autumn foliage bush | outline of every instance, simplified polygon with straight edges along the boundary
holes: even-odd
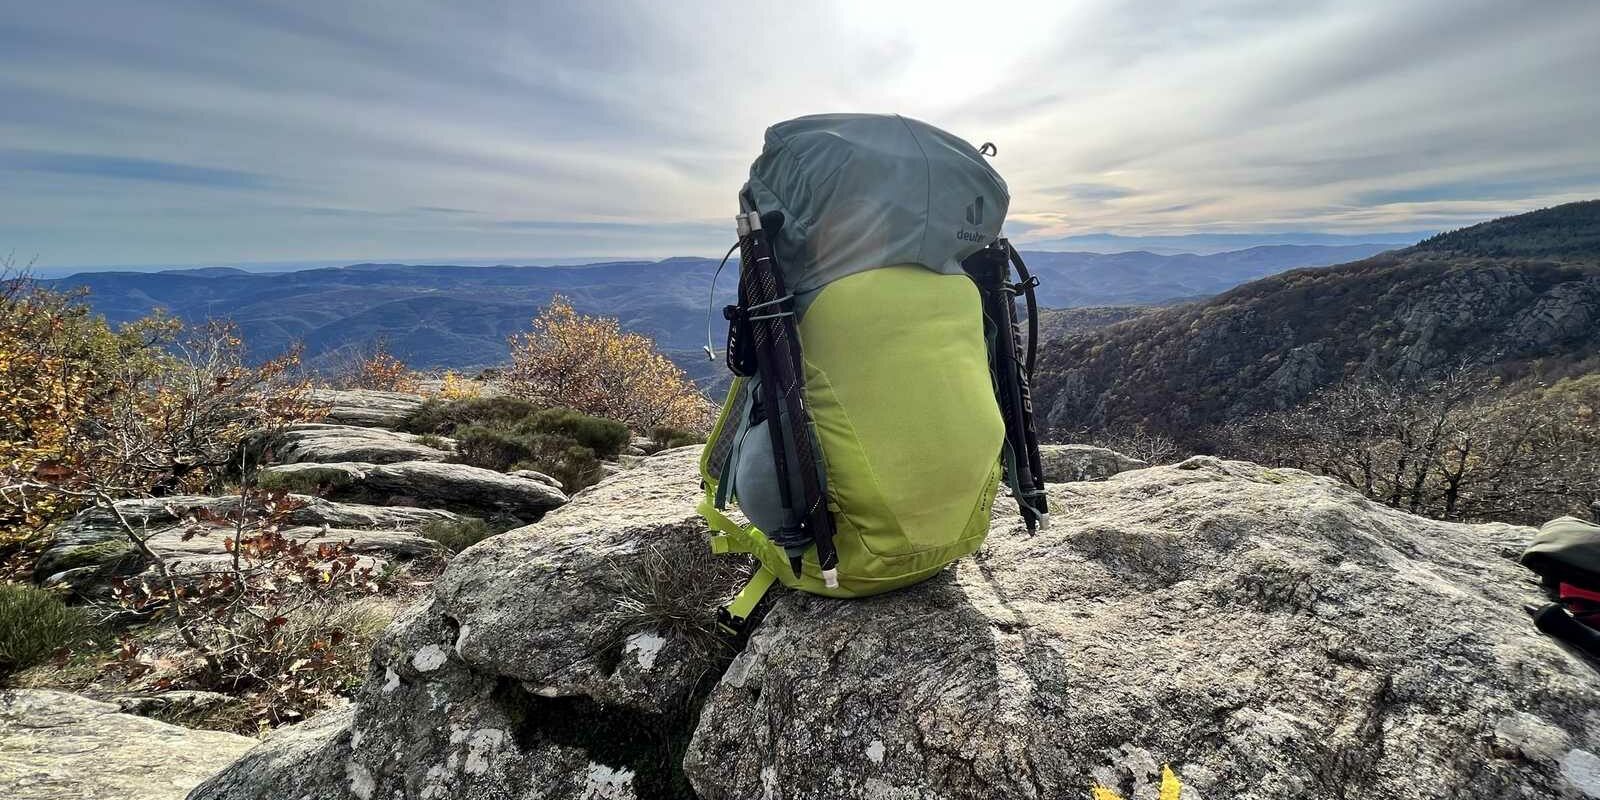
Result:
[[[707,430],[714,414],[711,406],[681,369],[658,351],[650,337],[622,331],[617,319],[579,314],[567,299],[557,295],[533,322],[531,331],[511,338],[511,363],[502,377],[505,384],[514,393],[551,406],[560,406],[619,421],[634,430],[644,431],[662,425],[694,430]]]
[[[187,326],[160,313],[113,329],[74,296],[44,289],[28,281],[13,279],[0,283],[0,550],[32,539],[46,523],[87,504],[107,505],[114,498],[153,496],[214,489],[232,473],[240,442],[251,431],[313,416],[306,383],[290,377],[299,360],[297,350],[261,364],[248,364],[243,343],[226,322]]]
[[[420,380],[405,362],[390,352],[387,339],[379,338],[365,346],[345,354],[343,359],[332,368],[331,382],[334,388],[403,392],[413,393],[420,390]]]
[[[114,331],[70,295],[45,290],[24,279],[9,279],[0,273],[0,554],[34,537],[43,525],[82,504],[76,498],[28,489],[21,484],[67,471],[84,453],[87,420],[105,414],[107,403],[118,390],[117,379],[132,362],[143,362],[143,330]],[[161,322],[143,327],[160,328]]]
[[[284,493],[246,488],[238,507],[223,514],[198,514],[183,538],[220,537],[228,560],[210,567],[184,570],[166,578],[145,574],[113,583],[113,597],[130,612],[163,614],[182,631],[187,645],[206,665],[198,683],[251,698],[252,718],[271,725],[295,721],[348,695],[362,675],[370,640],[387,619],[369,620],[360,602],[388,591],[389,577],[336,538],[297,539],[284,535],[283,519],[304,501]],[[123,669],[138,672],[143,668],[138,644],[125,641],[120,658]]]

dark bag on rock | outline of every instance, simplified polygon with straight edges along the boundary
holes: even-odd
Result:
[[[1572,517],[1563,517],[1545,524],[1521,557],[1521,563],[1543,576],[1546,585],[1554,589],[1559,602],[1544,607],[1535,615],[1535,624],[1542,631],[1580,649],[1594,658],[1600,659],[1600,526]]]
[[[1572,517],[1561,517],[1542,526],[1534,541],[1522,554],[1521,563],[1546,578],[1547,582],[1571,584],[1582,589],[1600,591],[1600,526]]]

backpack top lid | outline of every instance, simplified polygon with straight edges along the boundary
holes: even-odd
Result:
[[[970,143],[931,125],[897,115],[829,114],[806,116],[773,125],[766,130],[763,152],[754,162],[744,192],[762,213],[782,211],[785,223],[772,243],[789,290],[807,292],[849,275],[886,265],[917,264],[939,273],[962,274],[961,261],[998,237],[1009,203],[1007,185]]]

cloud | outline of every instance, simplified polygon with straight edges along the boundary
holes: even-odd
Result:
[[[105,178],[175,184],[187,186],[252,190],[268,188],[272,182],[267,176],[245,171],[201,166],[150,159],[29,150],[0,150],[0,170],[28,171],[70,177]]]
[[[1135,195],[1135,190],[1113,184],[1088,182],[1038,189],[1039,193],[1066,199],[1074,199],[1088,201],[1098,201],[1115,200]]]
[[[1600,83],[1593,79],[1593,43],[1600,34],[1600,4],[1579,0],[1526,5],[1480,0],[1312,2],[992,2],[980,19],[1005,31],[1005,47],[978,49],[971,4],[917,0],[759,4],[736,11],[709,0],[668,4],[394,0],[385,4],[65,0],[6,15],[0,34],[0,230],[0,246],[59,264],[318,259],[717,255],[726,240],[735,194],[770,122],[817,111],[897,111],[1000,146],[995,162],[1013,191],[1011,231],[1045,239],[1102,230],[1130,234],[1284,230],[1373,231],[1443,227],[1600,193],[1600,174],[1592,168]]]

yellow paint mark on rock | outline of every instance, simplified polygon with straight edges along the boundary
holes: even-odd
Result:
[[[1179,779],[1168,765],[1163,765],[1162,772],[1162,783],[1157,800],[1180,800],[1182,785]],[[1092,788],[1092,795],[1091,800],[1123,800],[1120,795],[1109,789],[1097,785]]]

